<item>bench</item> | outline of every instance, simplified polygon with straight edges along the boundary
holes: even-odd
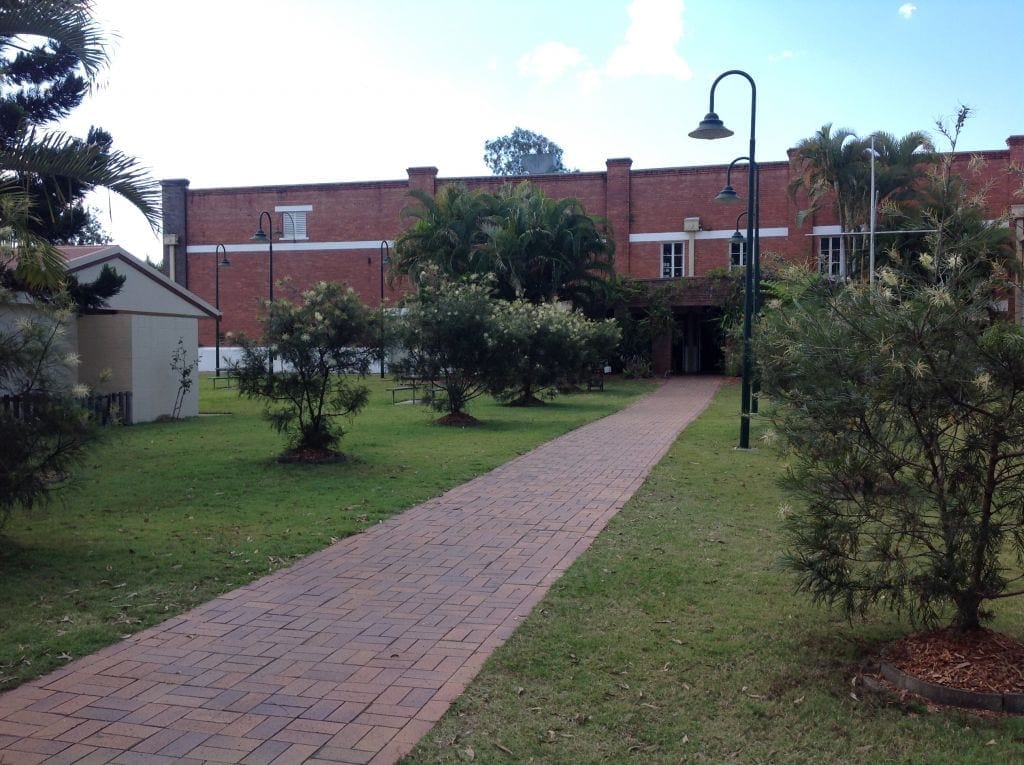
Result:
[[[213,382],[213,389],[222,388],[234,388],[237,380],[236,377],[229,375],[223,375],[221,376],[214,376],[210,378]]]
[[[386,389],[392,393],[392,404],[407,403],[428,402],[434,400],[443,389],[432,380],[428,381],[417,378],[396,378],[397,385]],[[411,398],[400,400],[396,397],[403,392],[411,392]],[[420,389],[424,389],[424,393],[417,398],[417,393]]]
[[[388,391],[391,392],[393,404],[404,403],[416,403],[416,395],[419,385],[410,383],[387,388]],[[402,392],[411,392],[411,398],[399,401],[396,396]]]

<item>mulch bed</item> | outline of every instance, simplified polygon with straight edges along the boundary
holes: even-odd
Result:
[[[911,634],[890,645],[883,658],[906,674],[924,681],[952,688],[982,693],[1024,693],[1024,643],[1004,634],[985,629],[962,633],[949,629]]]
[[[435,424],[451,427],[475,427],[481,424],[479,420],[472,416],[464,412],[458,412],[448,414],[435,420]]]

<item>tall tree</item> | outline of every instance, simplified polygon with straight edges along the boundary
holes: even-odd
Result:
[[[497,279],[499,297],[508,300],[520,298],[536,303],[559,299],[567,300],[579,305],[590,303],[604,292],[607,278],[613,271],[613,242],[604,220],[587,214],[581,203],[575,198],[551,199],[534,185],[525,182],[513,187],[505,187],[498,196],[500,213],[483,223],[488,242],[484,248],[489,266]]]
[[[865,172],[864,153],[867,145],[849,128],[834,129],[830,123],[822,126],[814,136],[800,141],[794,149],[792,164],[795,176],[789,185],[789,194],[795,198],[798,192],[804,192],[810,205],[799,212],[797,222],[801,226],[805,218],[819,211],[829,202],[834,207],[842,232],[850,232],[853,226],[862,222],[869,207],[869,177]]]
[[[462,184],[446,184],[433,196],[418,189],[409,193],[419,202],[402,210],[403,217],[413,219],[413,225],[405,230],[397,240],[395,255],[391,262],[392,274],[406,274],[417,286],[421,281],[421,275],[428,266],[437,267],[443,273],[451,277],[474,273],[485,273],[490,269],[483,261],[482,251],[488,240],[484,230],[485,222],[498,214],[498,198],[483,191],[472,191]]]
[[[562,173],[571,172],[562,161],[563,149],[545,136],[516,126],[511,134],[486,141],[485,148],[484,161],[494,174],[499,176],[524,175],[539,172]],[[535,161],[539,163],[540,171],[531,165],[531,157],[537,157]],[[541,160],[539,156],[544,156],[546,160]]]
[[[918,207],[929,231],[910,248],[891,253],[899,268],[883,267],[879,286],[822,284],[811,278],[790,286],[788,300],[765,311],[757,335],[757,353],[763,390],[780,405],[773,420],[788,452],[788,482],[800,504],[786,516],[792,546],[786,561],[797,574],[800,589],[849,613],[861,613],[875,604],[907,612],[916,620],[927,624],[949,617],[960,630],[976,629],[991,616],[991,603],[1019,593],[1024,574],[1024,416],[1019,403],[1024,393],[1024,331],[992,308],[1012,288],[1003,266],[1014,250],[1007,228],[985,220],[985,204],[947,167],[926,180]]]
[[[67,286],[64,259],[53,244],[34,228],[40,215],[33,197],[21,182],[26,178],[63,178],[86,186],[107,186],[136,205],[154,226],[158,220],[158,187],[133,158],[116,151],[100,140],[91,144],[58,132],[44,132],[41,125],[66,115],[80,100],[80,95],[107,62],[104,38],[92,17],[89,0],[0,0],[0,283],[57,293]],[[61,473],[80,451],[89,433],[88,417],[67,391],[69,376],[58,369],[68,361],[61,337],[69,316],[68,311],[54,312],[46,302],[40,300],[33,317],[0,331],[0,390],[20,397],[25,407],[20,415],[6,409],[0,413],[0,476],[0,517],[17,506],[28,508],[45,499],[52,477]],[[106,277],[90,285],[79,285],[76,297],[89,304],[120,288]],[[1,290],[0,308],[15,301],[10,291]]]
[[[933,146],[927,134],[916,130],[900,138],[881,131],[863,139],[847,128],[833,129],[832,124],[826,124],[811,137],[803,140],[795,147],[791,163],[794,176],[787,189],[793,199],[803,192],[809,205],[798,213],[797,224],[801,225],[806,218],[829,205],[835,212],[844,237],[843,244],[847,252],[847,271],[855,274],[860,270],[863,253],[867,248],[868,227],[871,207],[871,143],[874,138],[876,174],[875,186],[879,204],[892,215],[902,213],[917,197],[917,190],[926,175],[925,170],[934,159]],[[848,236],[854,232],[862,232],[860,236]]]
[[[0,105],[0,195],[9,201],[0,206],[0,228],[4,233],[7,254],[0,255],[0,266],[15,267],[23,281],[35,284],[59,283],[64,260],[40,231],[41,210],[34,195],[24,185],[25,178],[64,179],[51,187],[51,191],[81,189],[99,186],[111,189],[135,205],[155,227],[159,219],[158,206],[159,187],[135,159],[111,148],[103,133],[94,131],[91,142],[58,132],[42,132],[48,122],[64,116],[79,103],[83,94],[107,63],[106,39],[92,16],[92,4],[87,0],[3,0],[0,4],[0,90],[7,95]],[[9,255],[15,247],[19,252],[16,260]],[[42,210],[51,206],[44,200]]]
[[[613,240],[603,219],[588,215],[580,202],[573,198],[552,200],[530,183],[504,187],[496,194],[451,185],[442,188],[434,198],[421,192],[412,192],[421,204],[405,209],[405,215],[416,220],[398,239],[392,272],[406,274],[418,285],[423,268],[431,263],[450,279],[472,274],[493,276],[495,295],[508,300],[523,298],[536,303],[561,298],[584,306],[604,293],[606,276],[613,271]]]

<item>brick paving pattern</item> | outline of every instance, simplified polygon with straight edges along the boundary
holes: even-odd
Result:
[[[685,426],[706,407],[721,381],[713,377],[672,379],[629,408],[556,439],[488,473],[266,577],[0,696],[0,763],[236,763],[286,765],[292,763],[392,763],[412,749],[541,598],[631,496]]]

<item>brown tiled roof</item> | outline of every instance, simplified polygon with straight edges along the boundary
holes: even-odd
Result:
[[[111,244],[104,244],[102,245],[66,246],[60,246],[57,248],[67,261],[71,261],[78,258],[94,254],[95,253],[116,246]]]

